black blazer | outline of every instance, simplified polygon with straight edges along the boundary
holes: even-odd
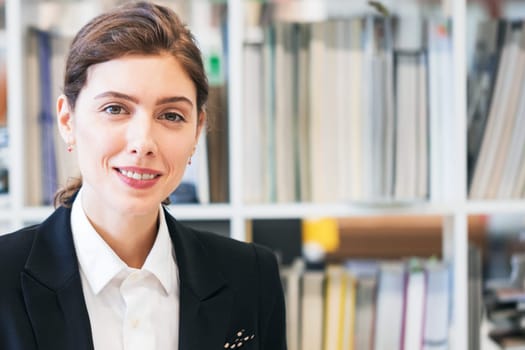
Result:
[[[179,350],[208,350],[229,348],[225,345],[243,343],[241,349],[277,350],[286,349],[284,301],[276,260],[270,251],[254,244],[247,244],[213,234],[189,229],[178,222],[166,212],[166,220],[177,258],[180,280],[180,303]],[[43,223],[0,237],[0,350],[94,350],[89,317],[83,295],[78,263],[72,237],[70,221],[70,209],[60,207]]]

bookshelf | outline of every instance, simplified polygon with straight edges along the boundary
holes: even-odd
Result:
[[[227,23],[228,59],[225,63],[228,74],[228,164],[229,202],[198,205],[173,205],[170,210],[178,219],[206,221],[211,220],[222,220],[230,223],[231,237],[241,240],[247,239],[246,222],[254,219],[264,219],[297,217],[302,218],[325,216],[337,217],[395,215],[438,215],[444,218],[443,242],[444,258],[453,265],[453,311],[450,343],[453,350],[468,349],[469,339],[463,335],[468,334],[467,285],[467,215],[517,212],[525,214],[525,200],[469,200],[467,194],[467,165],[466,160],[467,138],[467,88],[465,79],[467,63],[467,1],[420,1],[433,8],[439,8],[452,19],[452,58],[453,62],[452,83],[454,99],[450,129],[437,140],[430,140],[430,147],[441,147],[448,164],[440,170],[446,181],[447,190],[442,193],[431,192],[428,199],[405,202],[371,202],[366,204],[349,201],[267,203],[254,204],[245,200],[244,185],[246,178],[243,150],[245,146],[244,133],[246,120],[244,116],[245,87],[243,81],[243,48],[247,40],[260,40],[261,33],[245,30],[245,7],[250,1],[236,0],[222,1],[227,10]],[[7,51],[9,92],[8,96],[9,164],[10,191],[8,195],[8,207],[0,211],[0,225],[13,229],[42,220],[52,212],[52,207],[27,205],[26,180],[32,166],[26,162],[27,148],[27,101],[26,86],[28,79],[24,61],[27,50],[27,30],[38,17],[40,2],[33,0],[6,0],[7,33],[5,37]],[[312,6],[305,14],[309,20],[318,20],[330,0],[306,1]],[[397,12],[410,11],[418,1],[400,0],[383,1],[390,8]],[[365,1],[352,1],[353,5],[346,8],[344,15],[360,14],[370,10]],[[282,15],[299,12],[306,5],[297,0],[286,2]],[[76,5],[90,1],[43,1],[47,4],[53,3],[57,6]],[[109,2],[100,0],[93,2],[102,6]],[[190,2],[180,2],[184,8],[191,7]],[[295,17],[287,20],[302,19]]]

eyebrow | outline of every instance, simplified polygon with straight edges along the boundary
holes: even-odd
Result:
[[[181,102],[185,102],[191,106],[193,107],[193,105],[192,101],[188,98],[184,96],[171,96],[173,97],[169,97],[161,98],[157,100],[157,104],[163,104]]]
[[[132,96],[118,92],[112,91],[108,91],[102,93],[95,96],[95,99],[110,97],[114,97],[119,98],[130,101],[134,103],[139,103],[138,99]],[[184,102],[188,104],[193,107],[193,102],[188,98],[184,96],[172,96],[168,97],[161,98],[156,101],[157,104],[163,104],[180,102]]]

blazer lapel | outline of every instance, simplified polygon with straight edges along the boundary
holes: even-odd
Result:
[[[90,322],[84,300],[76,255],[72,238],[70,222],[70,209],[61,207],[49,218],[42,224],[35,236],[34,242],[21,279],[23,296],[39,349],[64,350],[68,349],[93,350]]]
[[[222,348],[226,339],[230,316],[231,308],[233,304],[233,294],[213,259],[210,258],[209,253],[192,231],[179,224],[172,216],[166,213],[166,219],[174,247],[180,278],[180,307],[179,350],[209,349]]]

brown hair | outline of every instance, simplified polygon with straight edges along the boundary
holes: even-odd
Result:
[[[86,83],[87,77],[87,71],[90,66],[127,55],[136,54],[155,55],[165,53],[172,55],[180,63],[195,85],[198,113],[203,112],[208,96],[208,83],[203,64],[201,53],[191,32],[174,11],[166,7],[147,2],[134,2],[119,7],[95,17],[78,32],[71,45],[66,62],[64,85],[64,92],[71,110],[74,110],[79,93]],[[56,192],[54,202],[56,206],[62,205],[69,206],[74,195],[81,185],[83,181],[79,178],[68,181],[68,185]]]

